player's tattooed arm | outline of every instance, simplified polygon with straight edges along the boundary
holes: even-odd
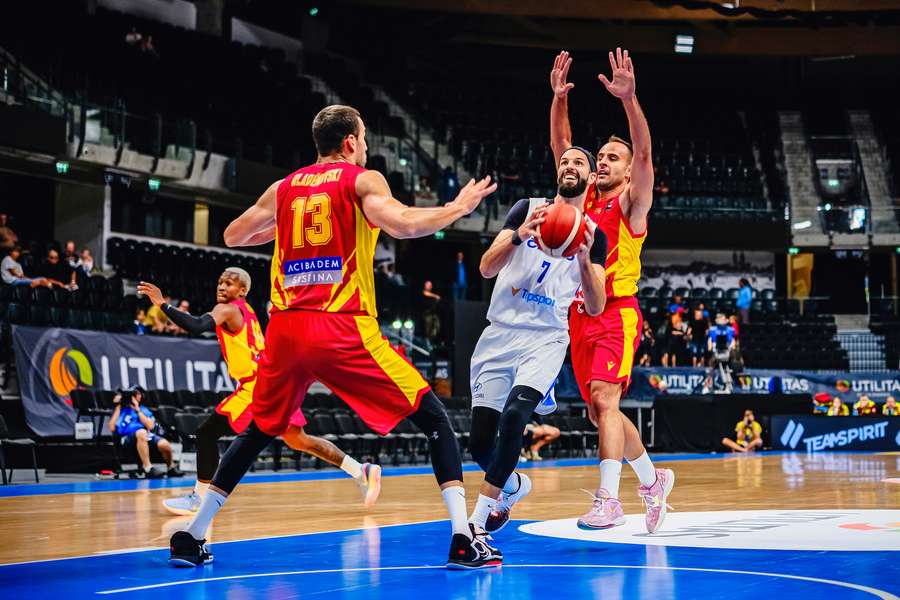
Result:
[[[572,61],[567,51],[562,51],[556,57],[550,75],[550,84],[554,95],[551,106],[550,115],[550,142],[555,164],[558,164],[563,152],[572,146],[572,136],[568,112],[568,93],[575,85],[567,81],[568,74]]]
[[[427,208],[406,206],[394,198],[384,176],[376,171],[368,171],[358,176],[356,183],[356,191],[361,201],[362,209],[368,220],[391,236],[398,239],[418,238],[430,235],[448,226],[460,218],[471,213],[476,208],[483,198],[494,192],[497,187],[496,183],[492,184],[490,176],[477,181],[473,179],[462,188],[455,199],[440,207]]]
[[[652,204],[654,176],[651,149],[651,137],[648,123],[636,97],[636,88],[633,64],[628,51],[617,48],[615,53],[609,52],[609,59],[612,70],[612,80],[607,79],[602,73],[597,77],[610,93],[622,101],[628,120],[633,152],[630,175],[630,183],[621,200],[623,211],[628,215],[633,231],[642,232],[646,227],[646,219]]]
[[[495,277],[507,263],[512,255],[516,246],[533,238],[540,239],[539,225],[544,221],[545,210],[549,203],[538,207],[528,215],[530,203],[527,199],[521,199],[510,210],[503,228],[483,256],[480,262],[480,271],[482,276],[489,279]]]
[[[229,224],[224,233],[224,241],[228,247],[250,246],[262,244],[274,240],[275,230],[275,218],[277,203],[277,192],[281,179],[272,184],[260,197],[254,205],[249,208],[240,216]]]
[[[607,244],[606,237],[602,230],[597,229],[593,221],[587,219],[588,226],[584,241],[579,248],[576,254],[581,278],[581,285],[584,296],[584,306],[587,313],[591,316],[600,315],[604,310],[606,301],[605,286],[605,259],[607,251]]]

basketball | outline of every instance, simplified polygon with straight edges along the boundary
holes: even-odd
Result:
[[[538,244],[539,248],[547,254],[553,257],[568,257],[574,255],[582,243],[584,243],[587,226],[582,213],[572,205],[563,203],[557,203],[550,206],[546,211],[544,222],[539,226],[540,238]]]

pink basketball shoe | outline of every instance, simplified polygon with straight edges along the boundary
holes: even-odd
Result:
[[[605,489],[599,488],[595,494],[585,490],[594,500],[592,509],[578,520],[577,525],[579,528],[592,530],[597,529],[606,529],[624,524],[626,520],[620,501],[618,499],[609,497],[609,493]]]
[[[659,530],[662,525],[666,515],[667,509],[671,509],[667,502],[668,497],[672,490],[675,480],[674,472],[670,469],[656,469],[657,479],[652,486],[639,486],[639,495],[646,508],[646,526],[648,533],[652,534]]]

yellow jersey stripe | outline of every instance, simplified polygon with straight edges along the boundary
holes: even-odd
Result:
[[[362,341],[365,348],[387,376],[394,382],[410,404],[414,406],[420,391],[427,387],[427,384],[418,371],[400,356],[388,343],[382,336],[376,318],[369,316],[356,316],[354,318]]]
[[[360,309],[377,318],[377,313],[373,271],[372,266],[374,262],[374,253],[380,229],[370,227],[364,215],[358,206],[354,206],[356,230],[355,230],[357,258],[357,271],[360,275],[357,279],[357,283],[360,293]],[[360,267],[368,271],[361,272]]]
[[[623,343],[622,360],[617,376],[618,377],[628,376],[632,370],[634,355],[634,350],[633,343],[638,333],[637,329],[638,317],[637,313],[634,308],[629,307],[620,309],[620,315],[622,320],[624,344]]]
[[[343,261],[341,280],[340,282],[333,284],[327,300],[322,304],[322,309],[327,311],[334,300],[338,289],[342,286],[345,279],[346,279],[348,266],[356,254],[356,247],[350,254],[346,261]]]
[[[278,230],[276,226],[275,238],[274,242],[275,246],[275,250],[271,264],[270,271],[271,285],[270,299],[275,307],[280,310],[286,309],[289,302],[288,292],[283,287],[282,261],[283,261],[282,253],[280,249]]]

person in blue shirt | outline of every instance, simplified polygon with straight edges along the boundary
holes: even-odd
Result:
[[[708,340],[708,351],[714,354],[718,346],[717,341],[721,335],[724,339],[724,347],[727,347],[729,354],[735,349],[735,329],[729,325],[726,316],[722,313],[716,314],[715,326],[709,329]]]
[[[120,390],[113,398],[115,408],[109,422],[110,431],[120,436],[120,443],[124,448],[135,449],[141,461],[143,473],[147,478],[159,478],[165,474],[171,477],[178,477],[185,474],[174,466],[172,448],[170,442],[153,432],[156,422],[152,412],[146,407],[141,405],[145,390],[138,386],[133,386],[125,391]],[[150,461],[150,444],[155,445],[166,463],[168,469],[167,473],[157,470]]]
[[[467,278],[463,252],[458,252],[456,256],[456,267],[454,275],[453,292],[454,300],[466,300],[467,284]]]
[[[736,306],[742,324],[749,323],[749,314],[752,301],[752,288],[749,282],[746,278],[741,278],[739,284],[740,288],[736,302]]]

